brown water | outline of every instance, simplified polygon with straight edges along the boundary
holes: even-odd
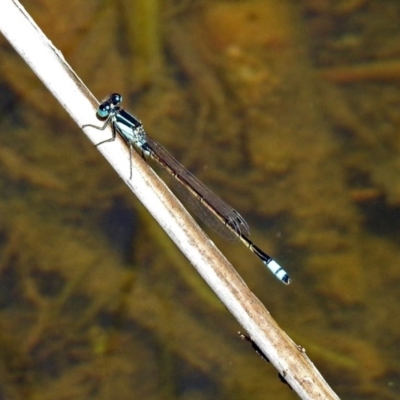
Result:
[[[399,303],[400,173],[399,151],[400,103],[400,4],[396,1],[349,0],[335,1],[180,1],[148,2],[144,9],[130,1],[25,1],[24,6],[99,99],[116,90],[124,95],[124,106],[142,120],[147,131],[249,220],[253,239],[287,269],[294,282],[287,288],[274,279],[247,250],[212,237],[284,329],[303,348],[341,398],[362,399],[400,399]],[[297,395],[278,379],[276,370],[256,355],[250,346],[237,337],[238,325],[157,226],[33,74],[3,39],[1,43],[0,120],[0,395],[8,399],[109,398],[184,399],[294,399]]]

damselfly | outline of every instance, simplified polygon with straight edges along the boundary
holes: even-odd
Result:
[[[173,176],[182,186],[226,228],[252,251],[275,276],[285,284],[290,284],[290,278],[284,269],[271,257],[265,253],[248,238],[249,232],[249,228],[247,223],[243,217],[233,208],[225,202],[202,183],[159,144],[149,137],[144,130],[142,123],[135,117],[120,107],[119,105],[122,101],[122,97],[119,93],[114,93],[101,103],[98,108],[97,114],[101,119],[105,119],[104,125],[100,127],[90,124],[84,125],[83,127],[92,127],[99,130],[104,130],[110,123],[113,134],[111,138],[98,143],[97,146],[109,142],[114,141],[118,133],[128,145],[132,156],[133,147],[136,147],[144,156],[153,158]],[[131,166],[130,180],[132,178],[132,163]]]

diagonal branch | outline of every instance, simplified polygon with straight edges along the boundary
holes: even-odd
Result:
[[[339,399],[331,389],[306,355],[277,324],[230,264],[198,226],[169,190],[142,159],[135,153],[132,158],[132,172],[135,179],[129,180],[130,170],[130,157],[129,148],[120,139],[98,148],[134,193],[189,260],[215,293],[248,333],[251,339],[263,355],[269,359],[285,380],[302,399]],[[96,102],[89,91],[72,70],[57,50],[16,0],[2,0],[0,18],[0,30],[21,56],[49,89],[80,127],[91,123],[95,124]],[[94,144],[112,135],[107,128],[101,136],[95,129],[86,128],[85,133]]]

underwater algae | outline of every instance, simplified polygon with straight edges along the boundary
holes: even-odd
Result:
[[[162,65],[158,79],[130,94],[130,109],[144,121],[147,130],[211,185],[255,224],[253,235],[264,240],[295,275],[296,288],[289,292],[277,291],[262,275],[264,271],[229,244],[223,247],[284,324],[295,328],[298,339],[341,393],[372,395],[386,399],[397,398],[382,382],[397,368],[391,350],[398,333],[392,321],[398,310],[390,295],[397,282],[395,263],[399,252],[393,241],[365,231],[364,216],[360,209],[385,195],[395,207],[398,201],[396,171],[396,136],[384,121],[396,121],[397,88],[392,85],[382,94],[379,87],[366,80],[359,86],[339,86],[319,73],[328,66],[308,57],[312,39],[321,47],[324,61],[332,39],[308,38],[298,7],[287,1],[275,8],[270,1],[208,3],[165,18],[164,46],[168,49],[167,65]],[[18,118],[33,129],[12,131],[2,120],[2,130],[7,132],[0,154],[2,193],[6,194],[2,208],[2,276],[10,285],[3,293],[2,320],[6,320],[4,343],[10,343],[10,354],[3,358],[3,370],[8,370],[7,387],[15,397],[54,397],[60,392],[76,397],[109,397],[113,387],[118,387],[120,396],[160,397],[157,390],[175,399],[179,380],[187,378],[181,365],[213,385],[208,394],[218,392],[240,398],[273,396],[293,398],[291,393],[247,346],[233,338],[236,328],[216,307],[211,294],[185,270],[187,263],[169,255],[167,240],[153,233],[142,213],[89,143],[77,138],[76,128],[67,122],[63,112],[35,79],[9,58],[1,67],[7,84],[17,94],[21,109]],[[101,97],[118,88],[131,88],[133,62],[124,60],[118,9],[112,2],[106,2],[93,13],[82,10],[74,35],[69,37],[65,22],[51,36]],[[115,208],[116,198],[131,211],[147,246],[133,237],[127,258],[121,257],[100,221]],[[314,12],[323,13],[325,33],[342,18],[350,18],[372,2],[333,2],[314,2]],[[349,170],[363,171],[372,178],[366,185],[348,185]],[[22,394],[16,389],[19,375],[8,367],[7,360],[18,360],[16,371],[25,375],[27,390]],[[356,197],[353,190],[376,189],[379,195]],[[384,338],[377,332],[376,324],[391,334]],[[280,23],[262,30],[269,18]],[[353,41],[342,40],[341,53]],[[194,394],[206,397],[208,392],[192,389]],[[374,8],[369,17],[379,24]],[[371,100],[383,99],[381,107]],[[242,29],[232,29],[237,20]],[[312,343],[305,340],[314,332]],[[373,130],[368,126],[373,114]]]

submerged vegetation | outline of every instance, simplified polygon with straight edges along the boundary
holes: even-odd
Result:
[[[24,6],[99,99],[116,90],[124,94],[126,108],[139,117],[149,133],[252,222],[254,239],[281,262],[294,278],[289,289],[276,282],[245,249],[214,240],[286,330],[303,347],[342,397],[398,399],[398,324],[392,321],[398,313],[397,291],[399,248],[396,241],[399,228],[398,132],[400,103],[398,2],[362,0],[208,1],[68,1],[26,0]],[[1,69],[0,223],[0,392],[6,399],[105,398],[230,398],[235,399],[294,398],[294,394],[278,380],[275,372],[235,335],[238,327],[214,296],[87,141],[48,92],[3,40]]]

